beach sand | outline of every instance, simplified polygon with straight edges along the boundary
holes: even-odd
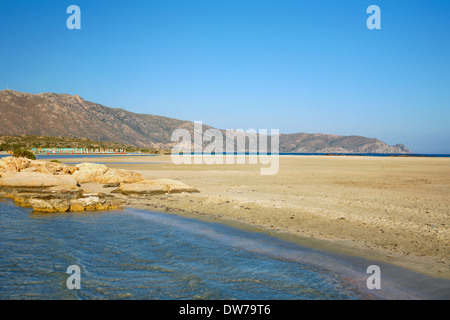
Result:
[[[450,158],[406,157],[326,156],[280,156],[280,169],[276,176],[260,176],[260,165],[173,165],[170,156],[143,157],[139,156],[114,156],[116,157],[64,159],[64,163],[77,162],[102,162],[111,167],[137,171],[149,179],[162,178],[178,179],[200,190],[198,194],[180,194],[152,196],[144,199],[138,197],[129,201],[130,206],[157,211],[180,214],[221,222],[259,232],[263,232],[291,241],[317,248],[389,263],[441,278],[450,278],[449,256],[450,179]],[[110,191],[94,183],[82,187],[96,191]]]

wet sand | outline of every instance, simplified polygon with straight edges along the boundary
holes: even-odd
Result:
[[[253,231],[266,233],[290,241],[313,247],[392,264],[433,276],[450,279],[450,232],[449,228],[450,204],[450,158],[382,157],[348,156],[280,156],[280,168],[278,174],[273,176],[260,176],[260,165],[173,165],[170,156],[145,157],[141,156],[113,156],[115,157],[62,159],[63,163],[96,162],[106,163],[110,167],[136,171],[151,179],[160,178],[178,179],[200,190],[199,194],[177,194],[130,199],[129,206],[183,215],[223,223]],[[82,187],[96,191],[111,191],[93,183]]]

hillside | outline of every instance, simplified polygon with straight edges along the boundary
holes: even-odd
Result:
[[[410,150],[402,144],[391,146],[375,138],[368,138],[360,136],[344,136],[324,134],[295,133],[295,134],[280,135],[280,151],[285,152],[310,153],[396,153],[410,153]]]
[[[9,135],[18,135],[22,134],[43,136],[85,138],[96,141],[114,142],[151,148],[162,147],[170,141],[170,132],[179,127],[184,127],[189,122],[157,116],[137,114],[118,108],[111,108],[87,101],[76,95],[47,93],[37,94],[22,93],[4,89],[0,94],[0,134]]]
[[[184,128],[193,131],[193,122],[174,119],[161,116],[135,113],[118,108],[112,108],[87,101],[76,95],[48,93],[35,94],[23,93],[10,90],[2,90],[0,94],[0,135],[25,135],[59,137],[84,138],[95,141],[110,142],[126,145],[132,145],[143,148],[171,148],[175,143],[171,142],[171,134],[175,129]],[[280,152],[297,152],[368,153],[409,153],[409,149],[400,144],[392,146],[376,139],[357,136],[343,136],[320,134],[294,133],[296,134],[280,134]],[[212,127],[204,125],[204,130]]]

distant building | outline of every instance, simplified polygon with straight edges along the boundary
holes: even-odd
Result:
[[[125,154],[127,153],[125,149],[99,149],[77,148],[33,148],[32,151],[35,154]]]

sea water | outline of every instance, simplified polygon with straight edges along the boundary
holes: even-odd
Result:
[[[365,299],[374,297],[363,292],[346,279],[337,274],[310,263],[303,263],[298,257],[309,253],[299,246],[274,240],[266,235],[258,235],[217,224],[166,214],[142,210],[128,209],[121,211],[86,213],[36,214],[29,209],[19,207],[10,201],[0,201],[0,299]],[[67,269],[71,264],[80,267],[81,290],[67,288]]]

